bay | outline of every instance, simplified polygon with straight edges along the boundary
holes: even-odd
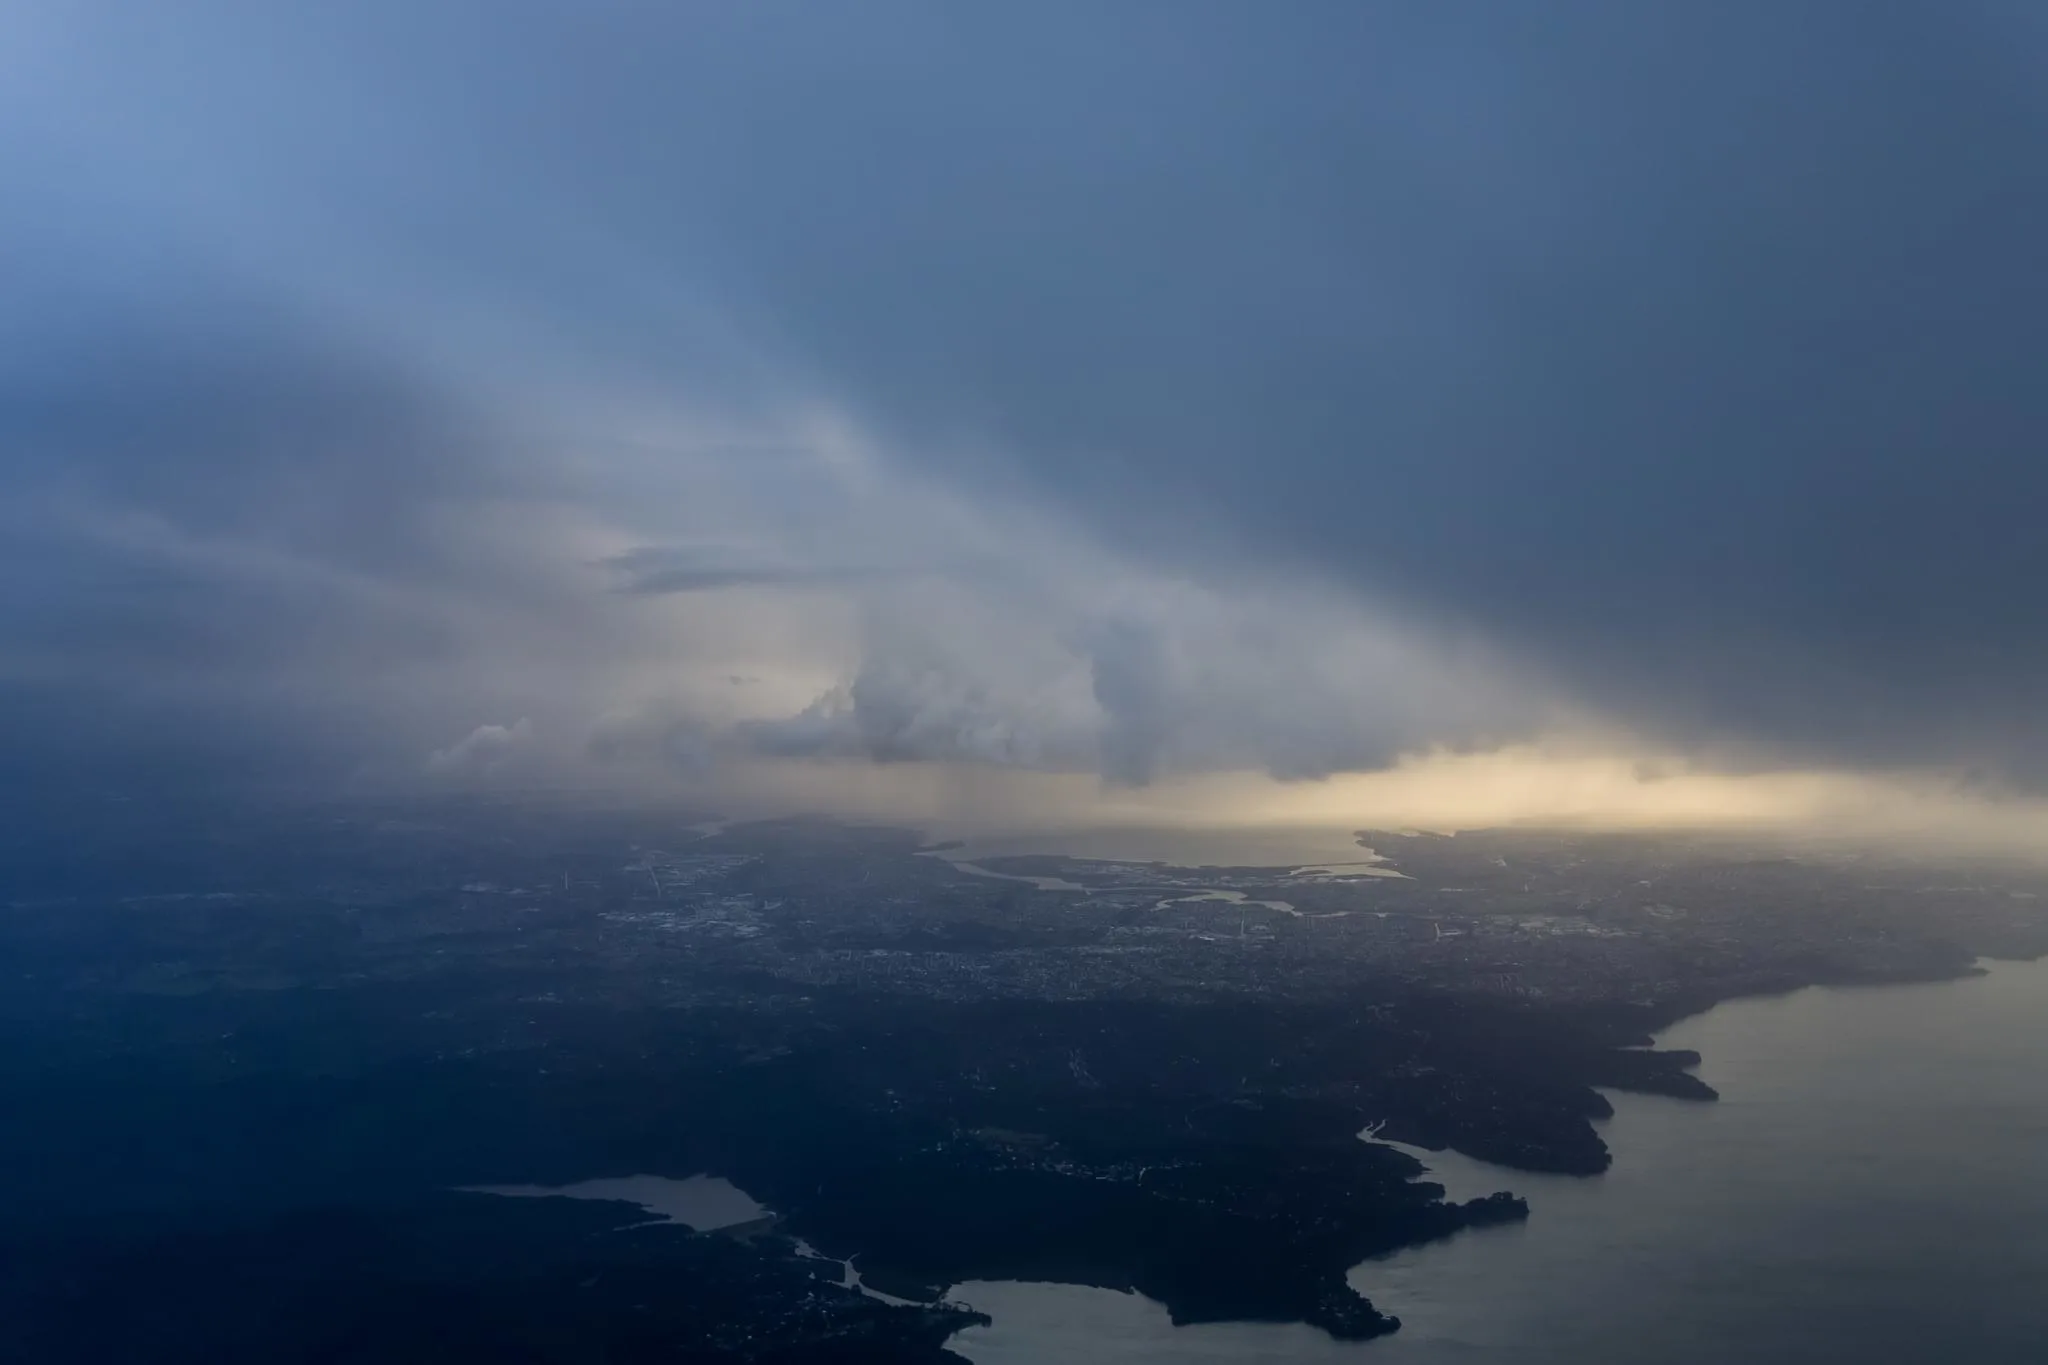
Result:
[[[1477,1231],[1358,1266],[1351,1282],[1404,1324],[1399,1334],[1371,1343],[1339,1343],[1300,1325],[1236,1324],[1173,1328],[1163,1308],[1135,1295],[1057,1285],[963,1283],[952,1293],[992,1314],[995,1325],[959,1333],[952,1348],[978,1365],[1033,1362],[1344,1361],[1350,1365],[1551,1364],[1859,1361],[2003,1365],[2048,1357],[2048,963],[1999,963],[1979,978],[1912,986],[1807,990],[1780,997],[1729,1002],[1664,1032],[1659,1044],[1702,1052],[1701,1072],[1724,1096],[1713,1105],[1620,1094],[1602,1132],[1616,1157],[1608,1174],[1586,1180],[1503,1171],[1447,1153],[1421,1154],[1456,1197],[1507,1186],[1530,1198],[1528,1224]]]
[[[746,1224],[769,1216],[769,1211],[725,1178],[700,1173],[684,1180],[645,1173],[626,1176],[597,1178],[560,1186],[504,1185],[463,1187],[464,1192],[528,1198],[556,1197],[634,1203],[648,1213],[653,1221],[679,1223],[701,1233]]]

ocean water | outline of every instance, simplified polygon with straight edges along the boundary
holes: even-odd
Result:
[[[1614,1365],[1857,1361],[1986,1365],[2048,1361],[2048,964],[1992,964],[1988,976],[1943,984],[1811,991],[1727,1004],[1666,1031],[1659,1042],[1702,1052],[1701,1074],[1723,1093],[1718,1105],[1619,1094],[1604,1129],[1615,1167],[1601,1178],[1544,1177],[1500,1170],[1448,1154],[1422,1154],[1456,1197],[1511,1187],[1533,1204],[1528,1224],[1473,1232],[1357,1267],[1352,1283],[1405,1324],[1399,1334],[1371,1343],[1339,1343],[1303,1326],[1240,1324],[1173,1328],[1163,1308],[1138,1296],[1060,1285],[968,1283],[953,1293],[994,1316],[994,1326],[960,1333],[953,1348],[979,1365],[1041,1365],[1045,1362],[1341,1361],[1351,1365]]]

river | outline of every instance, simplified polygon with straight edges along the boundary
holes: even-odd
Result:
[[[1675,1365],[1838,1361],[2004,1365],[2048,1357],[2048,963],[2006,964],[1968,981],[1895,987],[1808,990],[1781,997],[1730,1002],[1664,1032],[1659,1044],[1702,1052],[1701,1074],[1724,1095],[1714,1106],[1620,1094],[1602,1131],[1616,1158],[1610,1173],[1590,1180],[1506,1172],[1448,1154],[1422,1154],[1456,1197],[1511,1187],[1532,1202],[1528,1224],[1473,1232],[1357,1267],[1352,1283],[1405,1324],[1397,1335],[1370,1343],[1338,1343],[1308,1327],[1249,1324],[1173,1328],[1162,1308],[1138,1296],[1054,1284],[968,1283],[953,1293],[992,1315],[995,1325],[960,1333],[953,1348],[979,1365],[1209,1361],[1343,1362],[1347,1365]]]

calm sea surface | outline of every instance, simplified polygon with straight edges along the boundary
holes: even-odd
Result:
[[[993,1316],[995,1326],[959,1334],[953,1348],[981,1365],[1159,1361],[1342,1361],[1349,1365],[1437,1365],[1441,1362],[1596,1365],[1650,1362],[1936,1362],[1977,1365],[2048,1361],[2048,964],[1994,964],[1988,977],[1935,985],[1800,992],[1786,997],[1728,1003],[1664,1033],[1661,1043],[1702,1052],[1701,1074],[1723,1093],[1717,1106],[1621,1095],[1603,1133],[1616,1158],[1608,1175],[1585,1180],[1504,1172],[1448,1154],[1422,1154],[1456,1197],[1507,1186],[1529,1197],[1533,1216],[1525,1226],[1481,1231],[1358,1267],[1352,1282],[1405,1326],[1381,1342],[1341,1344],[1309,1328],[1238,1324],[1174,1329],[1160,1306],[1135,1296],[1068,1286],[972,1282],[953,1292]]]

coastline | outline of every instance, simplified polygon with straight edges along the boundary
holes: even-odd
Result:
[[[1734,1010],[1714,1021],[1747,1041],[1721,1052],[1723,1076],[1708,1049],[1703,1069],[1728,1091],[1723,1105],[1701,1108],[1652,1096],[1616,1094],[1618,1115],[1599,1123],[1617,1149],[1614,1173],[1595,1179],[1519,1173],[1452,1152],[1410,1152],[1433,1168],[1422,1177],[1463,1195],[1512,1177],[1532,1204],[1529,1221],[1369,1257],[1353,1268],[1350,1282],[1383,1312],[1400,1320],[1402,1330],[1359,1346],[1276,1324],[1239,1323],[1218,1329],[1173,1327],[1163,1306],[1137,1297],[1058,1285],[1005,1285],[1003,1295],[969,1294],[994,1323],[961,1332],[948,1345],[978,1365],[1016,1365],[1056,1358],[1082,1365],[1175,1365],[1188,1360],[1279,1360],[1324,1365],[1384,1359],[1388,1364],[1627,1365],[1650,1357],[1680,1361],[1802,1358],[1745,1354],[1737,1345],[1712,1353],[1692,1343],[1660,1356],[1672,1330],[1656,1325],[1657,1299],[1631,1296],[1680,1292],[1664,1262],[1686,1265],[1721,1250],[1695,1251],[1683,1231],[1709,1174],[1685,1163],[1732,1161],[1754,1144],[1776,1151],[1775,1129],[1742,1140],[1755,1112],[1826,1118],[1827,1096],[1799,1094],[1808,1063],[1782,1064],[1772,1007],[1791,1004],[1800,1018],[1843,1013],[1898,1017],[1884,993],[1966,988],[2007,968],[2039,968],[2045,958],[1984,958],[1979,971],[1913,981],[1821,984],[1724,1000]],[[1734,1188],[1783,1191],[1749,1196],[1775,1202],[1797,1195],[1805,1167],[1793,1164],[1780,1173],[1751,1166]],[[1779,1286],[1763,1280],[1774,1313],[1796,1320],[1811,1310],[1798,1301],[1804,1281]],[[1718,1005],[1658,1031],[1660,1046],[1701,1044],[1699,1023]],[[1766,1067],[1783,1096],[1767,1111],[1743,1068]],[[1712,1343],[1715,1330],[1764,1332],[1737,1319],[1683,1325]],[[1800,1237],[1833,1237],[1827,1222],[1795,1223]],[[1637,1288],[1610,1287],[1610,1277],[1635,1271],[1648,1278]],[[1832,1165],[1834,1179],[1853,1182],[1857,1161]],[[1822,1193],[1829,1207],[1853,1208],[1854,1195]],[[1672,1211],[1642,1215],[1646,1192]],[[1658,1231],[1652,1236],[1625,1223],[1639,1214]],[[1886,1150],[1890,1141],[1873,1133],[1866,1138],[1872,1151]],[[1797,1243],[1765,1254],[1803,1257]],[[1714,1260],[1694,1274],[1721,1274]],[[1868,1358],[1933,1360],[1916,1354]],[[1857,1132],[1852,1115],[1833,1120]]]

